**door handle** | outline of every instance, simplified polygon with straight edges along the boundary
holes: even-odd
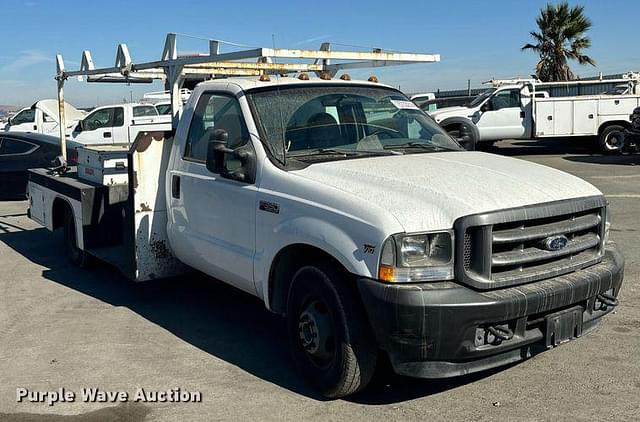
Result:
[[[172,197],[176,199],[180,199],[180,176],[174,175],[172,175],[171,189]]]
[[[526,114],[525,115],[525,111],[521,111],[520,113],[520,117],[523,118],[525,118]]]
[[[39,129],[38,128],[37,125],[34,125],[33,128],[35,130]]]
[[[547,116],[547,120],[552,121],[553,120],[553,116]]]
[[[103,137],[106,138],[111,138],[112,135],[111,132],[104,132]]]
[[[594,119],[594,114],[589,114],[588,117],[590,119]]]
[[[614,101],[615,105],[619,105],[620,104],[620,100],[616,100]]]

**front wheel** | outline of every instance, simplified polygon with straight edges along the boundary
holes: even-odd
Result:
[[[605,128],[600,134],[598,140],[599,148],[601,152],[606,154],[619,153],[622,149],[624,145],[624,127],[619,125],[612,125]]]
[[[294,275],[287,303],[287,326],[294,363],[307,381],[327,398],[338,398],[352,394],[364,388],[372,378],[376,366],[377,350],[364,308],[352,286],[338,274],[330,270],[314,266],[304,266]]]

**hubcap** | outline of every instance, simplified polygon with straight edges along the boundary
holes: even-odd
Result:
[[[300,342],[302,347],[314,363],[320,366],[325,366],[332,360],[335,352],[335,341],[330,317],[326,305],[322,302],[318,300],[312,300],[301,313],[298,322],[298,330]]]
[[[615,151],[613,150],[618,150],[621,148],[624,141],[623,134],[620,132],[613,132],[609,134],[608,134],[606,138],[605,139],[605,144],[608,150]]]

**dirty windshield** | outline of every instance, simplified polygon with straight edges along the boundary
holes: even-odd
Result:
[[[303,161],[331,160],[336,157],[347,158],[362,156],[419,153],[461,149],[459,145],[441,130],[436,123],[403,95],[392,89],[363,86],[317,85],[304,86],[295,85],[251,92],[248,96],[254,112],[261,136],[275,158],[282,162],[290,158]]]

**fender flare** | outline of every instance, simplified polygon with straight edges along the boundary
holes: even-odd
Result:
[[[468,125],[472,132],[473,142],[473,146],[468,147],[464,145],[465,149],[471,150],[475,150],[477,145],[480,140],[480,135],[479,130],[473,121],[468,118],[459,116],[452,117],[446,118],[438,124],[444,129],[446,125],[447,126],[451,124],[458,124],[463,123]]]
[[[371,269],[373,264],[377,265],[377,254],[365,255],[357,241],[340,227],[314,217],[300,217],[284,222],[274,229],[279,232],[280,241],[263,252],[261,266],[256,269],[256,289],[263,298],[268,309],[271,309],[271,303],[269,303],[270,279],[276,260],[282,251],[291,246],[298,245],[313,247],[322,251],[342,265],[347,272],[363,276],[374,276]]]

